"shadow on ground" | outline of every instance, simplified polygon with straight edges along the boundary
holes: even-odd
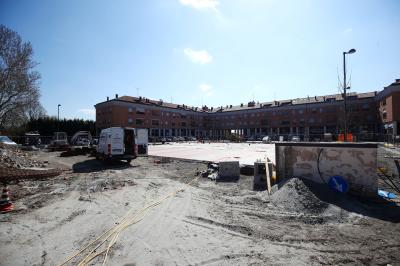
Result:
[[[314,195],[324,202],[335,205],[347,211],[378,219],[387,221],[395,223],[400,223],[400,207],[396,203],[382,198],[378,196],[375,198],[369,199],[347,194],[342,194],[335,191],[323,184],[316,183],[308,180],[303,180],[304,183]]]
[[[84,161],[76,163],[72,165],[72,169],[74,173],[87,173],[101,171],[110,169],[121,170],[129,168],[138,167],[137,165],[132,165],[128,163],[120,161],[102,162],[98,160],[94,159],[89,159]]]

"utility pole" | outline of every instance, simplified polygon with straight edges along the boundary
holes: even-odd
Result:
[[[344,142],[347,142],[347,92],[346,73],[346,54],[352,54],[356,52],[356,50],[355,49],[351,49],[347,52],[343,52],[343,73],[344,71],[343,80],[343,89],[344,107]]]
[[[57,132],[59,132],[59,109],[61,105],[62,104],[58,104],[58,110],[57,123]]]

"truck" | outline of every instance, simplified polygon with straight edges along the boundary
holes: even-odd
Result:
[[[48,147],[48,148],[50,151],[61,150],[66,150],[69,146],[66,132],[54,132],[53,138],[50,143]]]
[[[70,140],[70,144],[74,146],[87,146],[88,148],[93,141],[93,139],[91,133],[88,131],[78,131],[72,136]]]
[[[130,164],[131,160],[136,158],[138,154],[138,147],[136,133],[134,128],[122,127],[112,127],[101,130],[97,147],[96,148],[96,158],[104,161],[119,160],[126,160]]]

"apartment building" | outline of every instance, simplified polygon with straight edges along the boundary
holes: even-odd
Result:
[[[245,137],[278,136],[299,136],[303,139],[321,139],[324,133],[332,133],[335,137],[344,130],[344,110],[343,97],[340,93],[334,95],[318,96],[267,102],[249,102],[234,106],[230,105],[215,107],[196,107],[176,104],[139,97],[123,96],[110,99],[95,105],[96,111],[96,126],[98,130],[113,126],[144,128],[149,129],[149,135],[154,137],[171,136],[190,136],[222,139],[232,134],[240,135]],[[379,135],[387,134],[398,135],[398,126],[400,118],[400,78],[380,92],[357,93],[351,93],[347,95],[347,118],[349,131],[361,140],[377,140]]]

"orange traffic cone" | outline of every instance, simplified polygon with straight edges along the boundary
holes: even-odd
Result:
[[[4,213],[12,211],[14,207],[13,203],[10,200],[9,194],[9,190],[7,186],[6,185],[3,189],[0,201],[0,213]]]

